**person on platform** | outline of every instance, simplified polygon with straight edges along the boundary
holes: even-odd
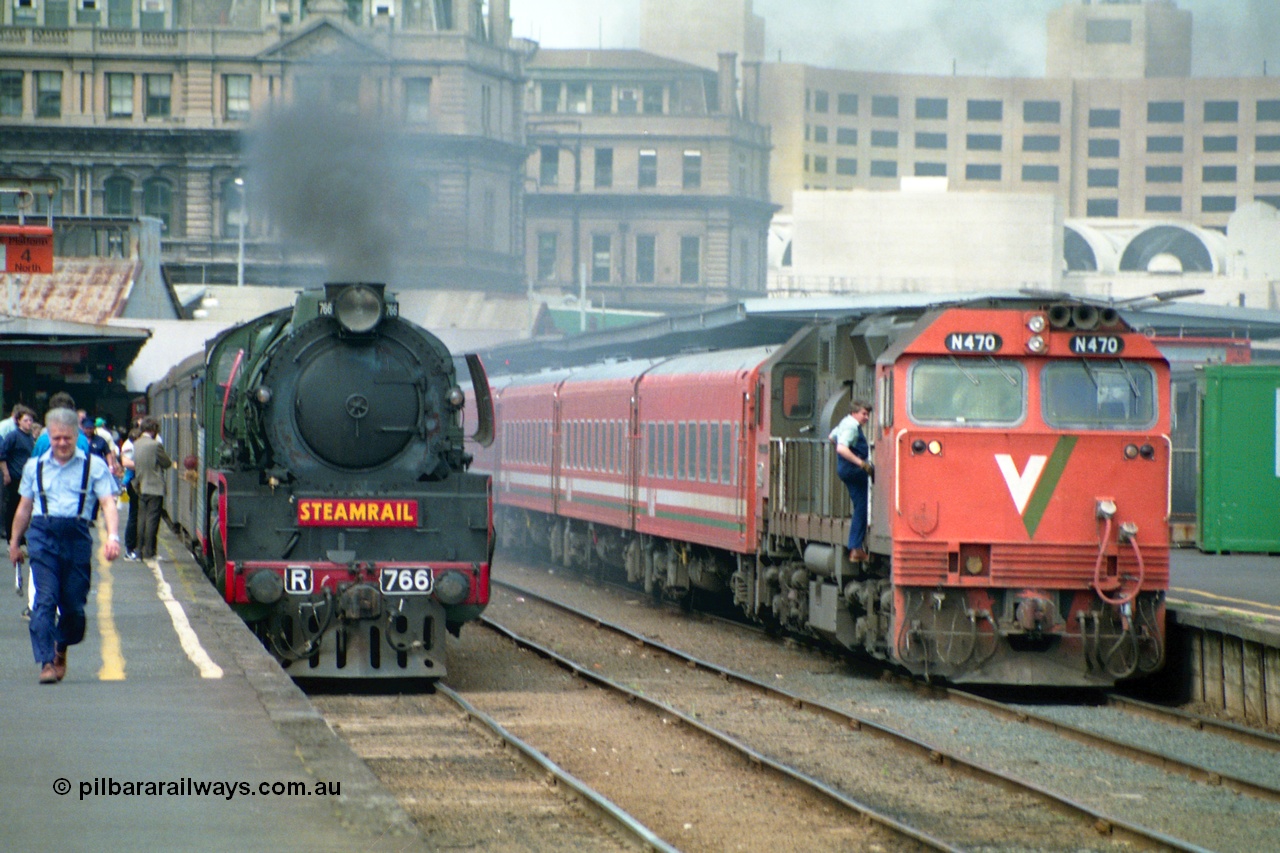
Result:
[[[4,536],[7,541],[11,538],[12,525],[19,501],[18,491],[23,470],[27,460],[31,457],[35,442],[33,431],[37,412],[20,403],[13,411],[17,428],[0,439],[0,462],[4,463],[0,468],[5,488],[5,513]]]
[[[64,408],[75,410],[75,403],[71,395],[65,392],[57,392],[49,398],[48,412],[58,408]],[[32,452],[32,456],[40,456],[51,448],[47,430],[43,430],[37,435],[35,447]],[[76,439],[78,448],[88,454],[90,448],[87,440],[82,431],[78,431]]]
[[[145,418],[142,423],[140,435],[133,446],[134,486],[139,499],[138,513],[138,556],[144,560],[156,558],[158,529],[165,490],[164,472],[174,464],[158,439],[159,425],[154,418]]]
[[[849,561],[856,563],[865,562],[870,558],[865,548],[868,513],[868,490],[869,478],[874,469],[869,457],[869,445],[863,429],[869,418],[872,409],[869,402],[855,397],[850,404],[850,412],[829,435],[829,440],[835,444],[837,456],[837,476],[846,485],[852,505],[852,514],[848,541]]]
[[[120,461],[124,472],[121,484],[125,491],[128,509],[124,533],[124,546],[125,560],[138,561],[138,520],[140,501],[135,486],[135,469],[133,457],[134,444],[141,435],[140,419],[121,445]]]
[[[46,414],[46,433],[50,438],[51,449],[27,461],[19,489],[20,499],[9,544],[9,558],[16,562],[21,556],[18,544],[26,534],[29,559],[36,586],[36,597],[29,628],[35,662],[40,666],[39,683],[52,684],[65,678],[68,647],[82,641],[85,631],[85,608],[89,592],[93,537],[89,520],[100,503],[107,536],[103,551],[106,560],[114,560],[120,553],[115,497],[119,488],[105,461],[77,448],[78,421],[73,409],[57,408]]]

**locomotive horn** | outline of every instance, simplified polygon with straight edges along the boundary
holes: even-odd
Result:
[[[1074,326],[1079,329],[1086,330],[1095,328],[1099,322],[1099,312],[1093,305],[1078,305],[1072,308],[1071,315],[1071,319]]]
[[[1115,308],[1109,307],[1105,307],[1099,310],[1099,325],[1106,327],[1112,327],[1118,325],[1121,320],[1120,314]]]
[[[1048,319],[1051,327],[1055,329],[1061,329],[1066,327],[1071,320],[1072,314],[1071,307],[1067,305],[1058,303],[1050,306],[1048,310]]]

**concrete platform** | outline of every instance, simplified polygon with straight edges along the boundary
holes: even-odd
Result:
[[[0,611],[0,848],[15,850],[141,850],[414,851],[426,849],[418,829],[367,768],[330,729],[303,694],[217,596],[187,552],[163,529],[156,565],[120,560],[108,565],[96,557],[85,642],[70,649],[67,679],[54,686],[38,684],[21,597],[13,593],[13,570],[5,557]]]

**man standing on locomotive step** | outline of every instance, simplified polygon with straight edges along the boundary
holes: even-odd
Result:
[[[852,514],[848,541],[849,561],[856,563],[865,562],[870,558],[865,548],[868,514],[868,489],[869,477],[874,469],[869,459],[869,446],[863,429],[871,413],[871,405],[865,400],[855,398],[850,401],[850,414],[843,419],[829,435],[829,440],[835,444],[837,456],[837,476],[846,485],[852,504]]]
[[[20,556],[19,545],[25,532],[29,558],[36,586],[36,600],[29,627],[35,661],[41,667],[39,682],[53,684],[65,677],[68,647],[82,641],[85,631],[85,608],[89,590],[93,541],[90,521],[99,502],[108,537],[103,554],[109,562],[120,554],[116,502],[117,484],[104,459],[78,449],[79,422],[75,411],[59,407],[46,414],[46,431],[50,439],[51,449],[27,461],[19,488],[20,498],[9,546],[9,558],[15,562]]]

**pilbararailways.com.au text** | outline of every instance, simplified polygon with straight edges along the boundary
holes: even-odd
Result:
[[[247,781],[229,780],[206,781],[185,777],[175,780],[118,780],[113,777],[97,777],[78,783],[80,801],[92,797],[115,797],[119,796],[142,797],[177,796],[181,797],[200,796],[217,797],[230,801],[236,797],[265,796],[341,796],[341,783],[324,781],[307,782],[299,781],[286,781],[251,783]],[[67,795],[74,789],[70,780],[60,777],[53,782],[53,790],[60,795]]]

